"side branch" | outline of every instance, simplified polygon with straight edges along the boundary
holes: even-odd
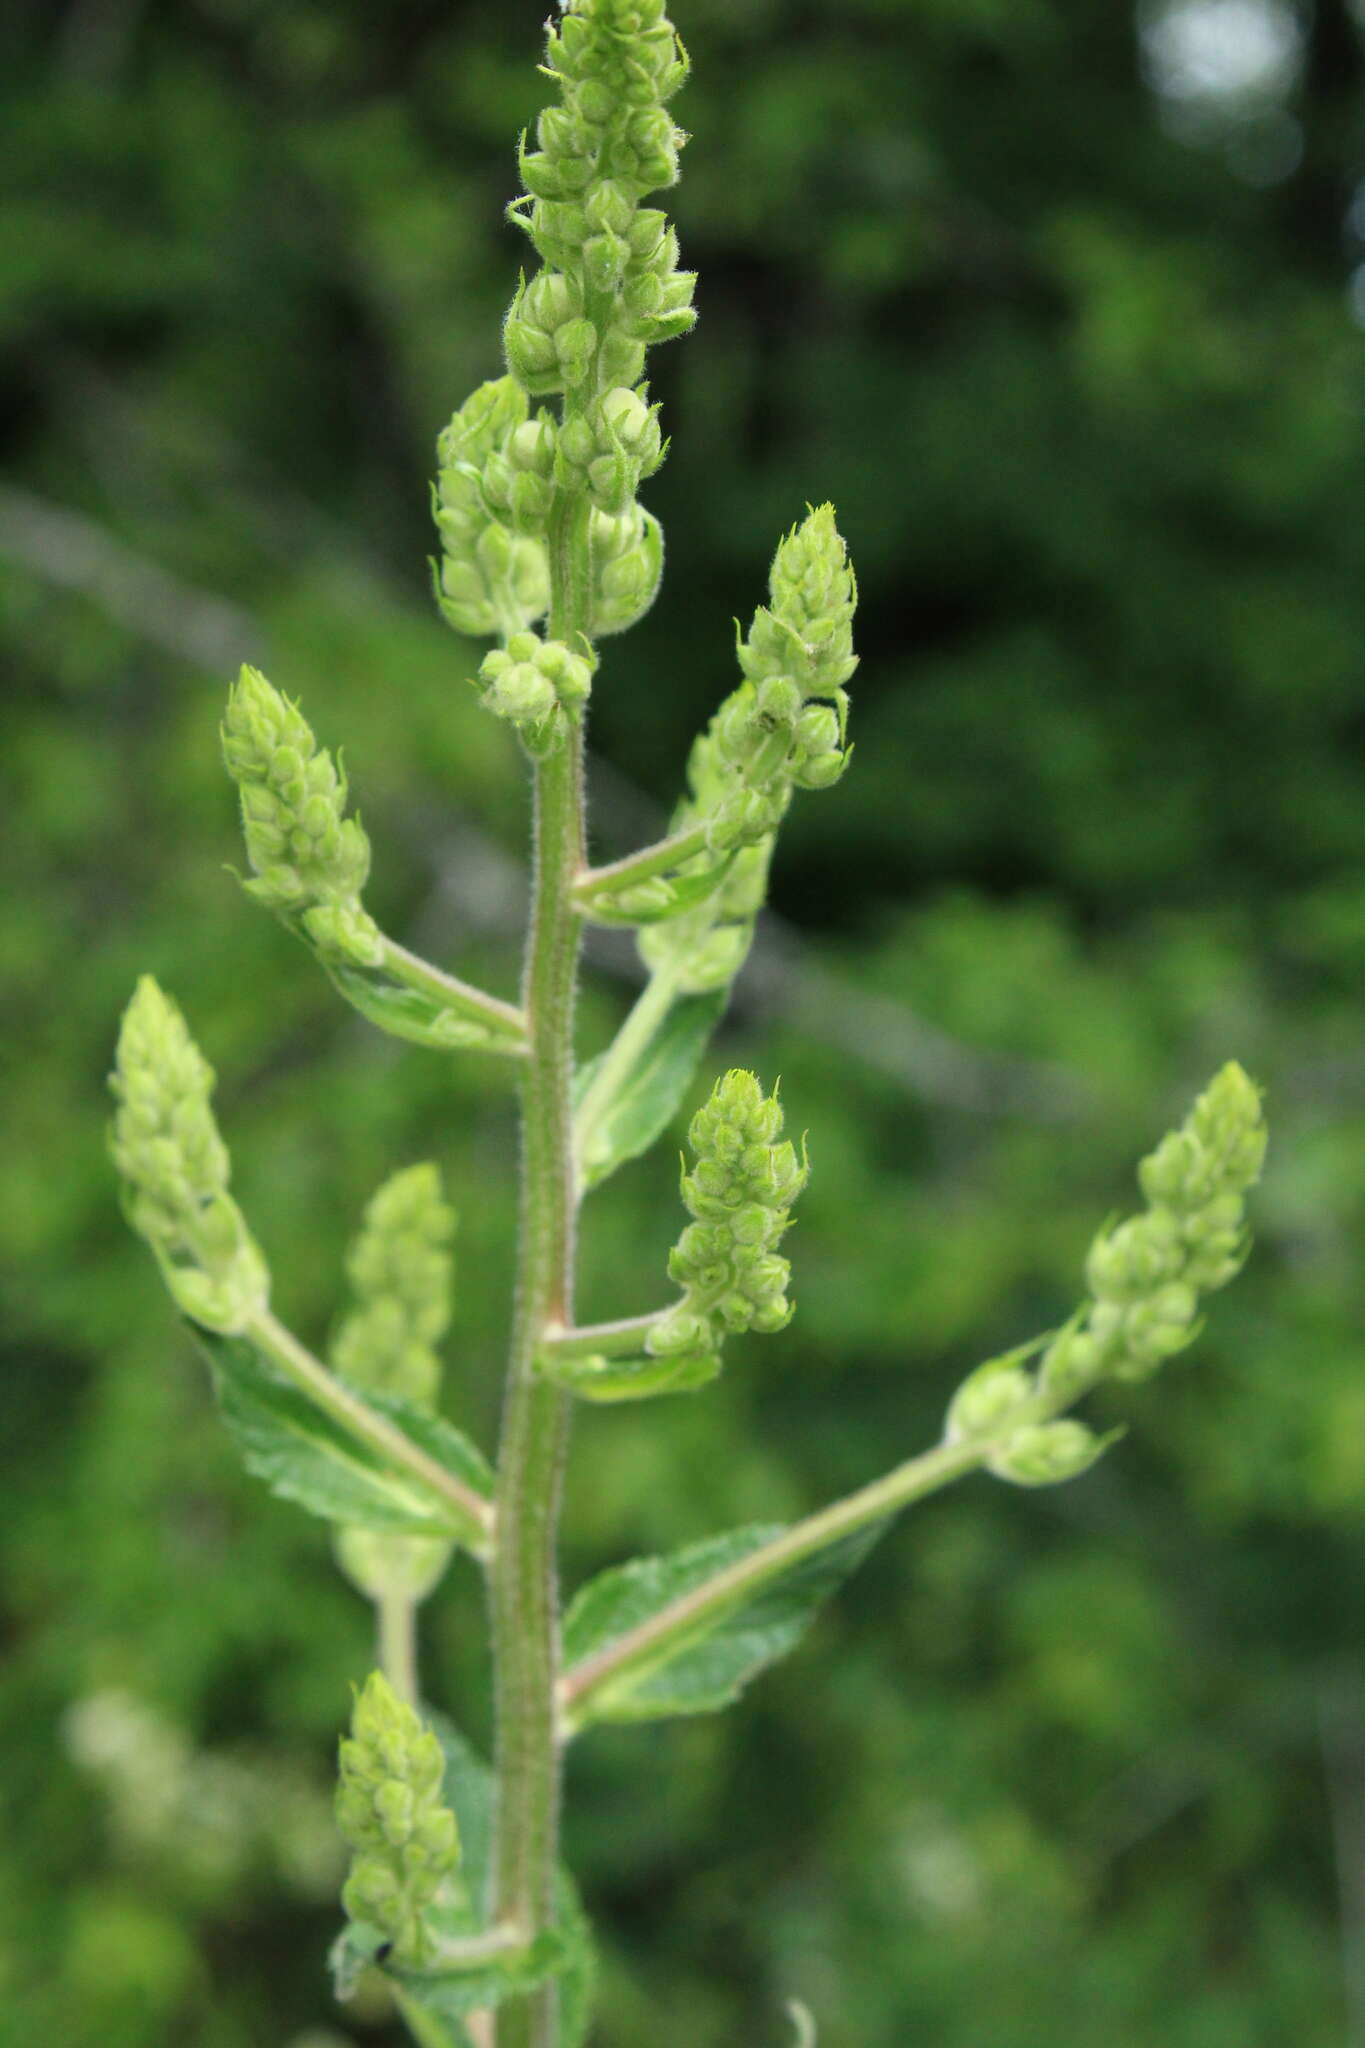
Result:
[[[502,1041],[488,1049],[524,1055],[527,1048],[527,1022],[524,1010],[448,974],[384,935],[381,967],[396,982],[421,994],[433,996],[449,1009],[487,1027]]]
[[[997,1448],[993,1439],[978,1437],[943,1443],[907,1461],[855,1493],[807,1517],[567,1670],[559,1683],[558,1698],[562,1729],[567,1738],[588,1718],[593,1699],[627,1673],[647,1666],[692,1635],[703,1634],[729,1610],[751,1598],[763,1585],[809,1557],[892,1515],[985,1464]],[[1055,1396],[1039,1395],[1027,1413],[1016,1411],[1012,1424],[1048,1419],[1062,1405]]]
[[[668,1313],[668,1309],[659,1309],[649,1314],[591,1325],[547,1329],[541,1340],[540,1351],[553,1359],[574,1359],[592,1357],[617,1357],[637,1354],[642,1348],[651,1330]]]
[[[259,1310],[244,1324],[241,1334],[286,1378],[306,1394],[318,1407],[359,1442],[442,1497],[479,1532],[480,1541],[470,1546],[481,1558],[492,1555],[495,1512],[492,1504],[413,1442],[403,1430],[378,1413],[325,1366],[268,1310]]]
[[[672,834],[636,853],[604,866],[583,871],[574,884],[574,898],[579,907],[589,914],[599,896],[612,894],[673,870],[707,850],[707,825],[702,823]]]

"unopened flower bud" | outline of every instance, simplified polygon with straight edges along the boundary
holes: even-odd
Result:
[[[959,1388],[948,1408],[946,1431],[948,1440],[991,1436],[997,1433],[1002,1423],[1035,1395],[1034,1383],[1026,1371],[1003,1360],[992,1361],[972,1373]]]
[[[625,630],[643,616],[653,601],[662,578],[663,538],[659,522],[633,502],[623,513],[613,516],[594,509],[592,516],[592,557],[596,582],[593,613],[593,628],[597,635]]]
[[[1068,1418],[1024,1427],[988,1460],[988,1469],[996,1476],[1020,1485],[1036,1486],[1060,1483],[1084,1473],[1097,1461],[1119,1432],[1100,1438],[1080,1422]]]

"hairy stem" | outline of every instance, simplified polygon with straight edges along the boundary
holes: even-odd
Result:
[[[576,892],[577,898],[587,906],[600,893],[632,885],[673,869],[706,850],[708,826],[703,823],[681,830],[635,853],[607,865],[589,870],[580,879]]]
[[[575,724],[565,745],[536,764],[533,884],[523,989],[530,1044],[522,1082],[521,1204],[516,1306],[499,1457],[497,1501],[502,1533],[490,1578],[497,1724],[494,1918],[535,1933],[552,1914],[559,1817],[559,1756],[554,1707],[558,1665],[556,1550],[561,1481],[568,1433],[569,1397],[535,1373],[535,1359],[546,1329],[573,1321],[575,1190],[571,1096],[573,1007],[580,926],[571,891],[584,859],[582,733]],[[571,643],[589,621],[590,566],[587,500],[562,500],[550,533],[552,588],[550,636]],[[498,2009],[497,2048],[555,2048],[558,1996],[552,1985]]]

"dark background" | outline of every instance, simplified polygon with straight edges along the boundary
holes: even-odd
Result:
[[[598,850],[624,852],[671,804],[688,740],[734,679],[730,621],[759,602],[774,541],[810,501],[834,498],[862,581],[851,774],[793,807],[760,944],[714,1058],[776,1075],[815,1165],[792,1244],[800,1312],[782,1339],[734,1344],[726,1377],[702,1398],[583,1416],[566,1523],[567,1576],[745,1520],[798,1514],[930,1440],[964,1368],[1069,1312],[1091,1231],[1133,1196],[1132,1165],[1230,1054],[1266,1083],[1274,1137],[1252,1264],[1162,1380],[1095,1404],[1131,1436],[1085,1480],[1037,1495],[974,1479],[901,1523],[795,1654],[726,1718],[592,1735],[571,1760],[568,1841],[603,1943],[602,2048],[731,2048],[783,2040],[782,2000],[804,1997],[829,2048],[1365,2048],[1365,694],[1361,432],[1365,392],[1365,134],[1360,33],[1342,0],[1174,0],[1133,15],[1099,0],[677,0],[695,77],[675,110],[694,136],[671,207],[699,282],[699,330],[652,361],[674,449],[648,496],[669,537],[665,590],[646,624],[608,648],[592,701]],[[330,2006],[321,1960],[335,1921],[329,1758],[370,1645],[367,1612],[331,1569],[326,1534],[242,1475],[144,1253],[123,1227],[103,1148],[104,1080],[119,1012],[141,968],[175,991],[213,1064],[239,1192],[277,1272],[281,1313],[322,1342],[351,1225],[384,1172],[436,1149],[464,1219],[447,1407],[490,1442],[511,1261],[514,1128],[500,1073],[384,1042],[339,1007],[309,961],[224,872],[241,852],[215,735],[228,675],[253,657],[345,754],[377,855],[372,905],[394,933],[502,990],[514,986],[525,825],[522,770],[426,593],[432,442],[452,407],[489,374],[523,246],[500,216],[516,187],[511,139],[538,107],[539,4],[22,0],[1,27],[0,383],[4,897],[0,1602],[0,2034],[72,2048],[390,2048],[391,2021]],[[670,1143],[595,1200],[585,1233],[585,1313],[648,1307],[678,1218]],[[483,1740],[487,1673],[477,1581],[458,1563],[423,1625],[428,1689]],[[630,949],[604,950],[583,1001],[583,1049],[600,1046],[629,999]]]

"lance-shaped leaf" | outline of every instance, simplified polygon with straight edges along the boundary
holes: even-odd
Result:
[[[564,1358],[543,1354],[536,1363],[541,1375],[586,1400],[605,1405],[650,1398],[656,1395],[694,1391],[714,1380],[721,1368],[720,1356],[713,1351],[678,1357],[639,1356],[619,1359],[599,1355]]]
[[[666,1127],[682,1101],[726,1002],[724,989],[665,1001],[667,984],[651,983],[608,1051],[579,1070],[574,1143],[581,1185],[588,1190],[598,1185],[623,1164],[647,1150]]]
[[[494,1479],[485,1459],[473,1444],[447,1421],[394,1397],[367,1393],[362,1407],[404,1434],[433,1475],[391,1463],[377,1446],[366,1443],[271,1367],[248,1340],[200,1331],[195,1333],[213,1370],[222,1411],[249,1470],[279,1494],[330,1522],[451,1539],[480,1551],[487,1546],[485,1531],[458,1503],[459,1490],[484,1502],[493,1499]],[[440,1486],[442,1472],[459,1484],[447,1492]]]
[[[759,1672],[796,1646],[823,1600],[865,1557],[886,1525],[878,1520],[792,1562],[776,1556],[770,1569],[762,1570],[759,1555],[785,1534],[781,1526],[757,1525],[713,1537],[663,1557],[641,1559],[603,1573],[578,1593],[565,1618],[563,1641],[566,1673],[560,1690],[570,1730],[594,1721],[635,1721],[715,1711],[731,1703]],[[593,1676],[599,1659],[612,1661],[600,1683]],[[748,1576],[741,1569],[751,1557],[761,1569]],[[723,1590],[733,1571],[735,1584],[728,1597]],[[719,1600],[707,1596],[712,1588],[723,1589]]]
[[[468,2014],[493,2007],[555,1978],[558,1984],[560,2036],[564,2048],[583,2048],[591,2018],[597,1967],[589,1927],[571,1880],[562,1870],[557,1879],[555,1917],[533,1942],[505,1954],[421,1970],[384,1969],[419,2040],[424,2039],[423,2020],[461,2045],[467,2038],[461,2023]],[[433,1713],[427,1720],[441,1742],[446,1764],[442,1795],[455,1814],[462,1848],[461,1876],[431,1913],[429,1923],[438,1940],[444,1936],[455,1953],[463,1943],[472,1949],[487,1931],[481,1907],[491,1890],[495,1782],[491,1770],[448,1721]],[[333,1946],[331,1960],[338,1996],[349,1997],[366,1965],[378,1960],[383,1944],[376,1930],[353,1922]]]

